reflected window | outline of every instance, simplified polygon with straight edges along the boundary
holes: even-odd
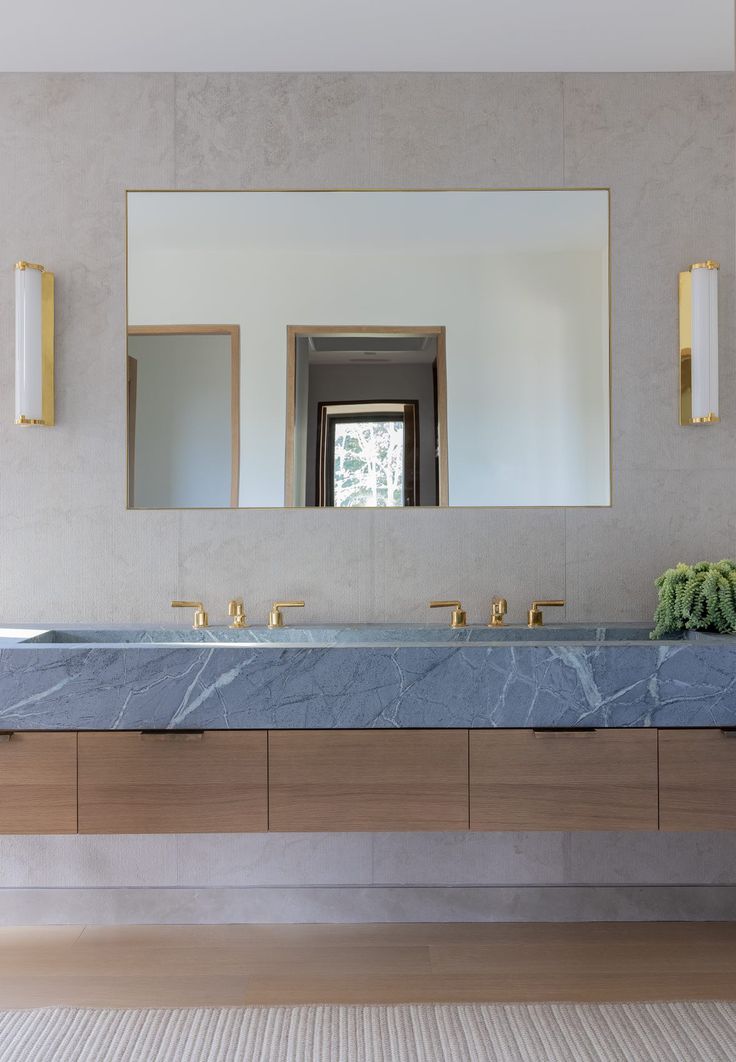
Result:
[[[418,435],[418,402],[399,403],[320,404],[319,450],[320,458],[318,505],[341,507],[400,507],[420,504],[418,473],[419,448]]]

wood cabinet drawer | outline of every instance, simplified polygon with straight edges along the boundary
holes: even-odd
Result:
[[[174,731],[161,733],[117,732],[79,733],[79,832],[86,833],[256,832],[267,830],[267,737],[265,731],[210,731],[192,734]]]
[[[26,732],[0,735],[0,834],[32,834],[77,833],[77,733],[56,733]]]
[[[688,729],[684,730],[659,730],[660,809],[660,829],[669,831],[714,830],[736,830],[736,732],[716,729]]]
[[[474,730],[470,732],[470,828],[478,830],[657,830],[658,824],[657,761],[657,731],[647,729],[603,729],[591,731]]]
[[[468,822],[467,730],[351,730],[269,731],[269,829],[277,831],[338,831],[467,830]]]

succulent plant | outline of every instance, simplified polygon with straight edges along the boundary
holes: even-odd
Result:
[[[649,637],[654,638],[670,637],[686,630],[697,630],[721,633],[736,633],[736,561],[723,560],[717,563],[703,562],[692,565],[681,563],[666,571],[655,581],[660,596],[654,618],[655,626]]]

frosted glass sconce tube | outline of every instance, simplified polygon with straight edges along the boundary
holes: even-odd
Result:
[[[54,275],[38,264],[21,261],[15,267],[16,336],[15,411],[15,424],[53,426],[54,418]]]
[[[715,423],[719,421],[718,366],[718,262],[704,261],[693,265],[679,276],[680,348],[680,423],[684,425]]]

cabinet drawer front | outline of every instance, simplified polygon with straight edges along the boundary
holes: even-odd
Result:
[[[709,830],[736,830],[736,737],[732,732],[715,729],[691,729],[685,730],[659,730],[660,808],[660,829],[672,831]]]
[[[474,730],[470,732],[470,826],[477,830],[656,830],[658,826],[657,763],[657,733],[653,730],[604,729],[592,731]]]
[[[467,730],[408,730],[324,731],[269,731],[269,829],[277,831],[338,831],[467,830],[468,822]]]
[[[1,734],[0,749],[0,833],[32,834],[77,833],[77,733],[25,733]]]
[[[210,731],[194,735],[174,732],[152,734],[132,732],[79,733],[79,831],[83,833],[257,832],[267,830],[267,737],[265,732]]]

